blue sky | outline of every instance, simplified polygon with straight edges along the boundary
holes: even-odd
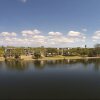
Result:
[[[0,45],[2,45],[27,46],[41,46],[41,45],[54,47],[75,46],[82,46],[86,44],[87,44],[88,47],[92,47],[95,43],[100,43],[100,0],[0,0],[0,40],[1,38]]]

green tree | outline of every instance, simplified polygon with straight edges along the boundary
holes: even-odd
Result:
[[[46,56],[49,52],[51,55],[51,56],[55,56],[58,55],[58,51],[57,48],[46,48]]]
[[[94,48],[89,48],[88,57],[92,57],[96,56],[96,52]]]
[[[40,51],[35,51],[34,54],[33,58],[36,59],[37,59],[41,58],[41,54]]]
[[[95,44],[94,48],[95,46],[96,55],[99,56],[100,54],[100,44]]]

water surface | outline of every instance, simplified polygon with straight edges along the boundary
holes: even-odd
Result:
[[[30,61],[24,62],[26,61],[18,62],[0,62],[0,100],[3,99],[7,99],[11,100],[18,99],[42,99],[66,99],[95,99],[100,99],[100,59],[92,59],[88,60],[87,59],[83,60],[66,60],[46,61]]]

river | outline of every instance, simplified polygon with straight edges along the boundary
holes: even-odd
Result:
[[[79,100],[86,99],[92,99],[97,100],[95,99],[100,99],[100,59],[86,59],[82,60],[68,60],[40,61],[31,61],[11,62],[0,62],[0,100],[5,99],[13,100],[18,99],[16,100],[23,99],[27,100],[32,99],[30,100],[41,99],[45,100],[52,99],[50,100],[59,99],[75,99]]]

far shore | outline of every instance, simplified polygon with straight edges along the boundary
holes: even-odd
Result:
[[[38,59],[39,60],[71,60],[84,59],[99,59],[100,57],[64,57],[60,58],[54,57],[44,57],[46,58]],[[35,60],[37,59],[32,59]]]
[[[39,58],[38,60],[65,60],[63,59],[69,60],[67,59],[71,60],[72,58],[72,60],[79,59],[95,59],[100,58],[100,57],[87,57],[73,56],[65,56],[67,57],[63,56],[57,56],[53,57],[47,57]],[[25,61],[32,61],[37,60],[37,59],[32,59],[32,56],[23,56],[25,55],[21,56],[21,59]],[[0,61],[5,61],[5,58],[4,57],[0,57]]]

